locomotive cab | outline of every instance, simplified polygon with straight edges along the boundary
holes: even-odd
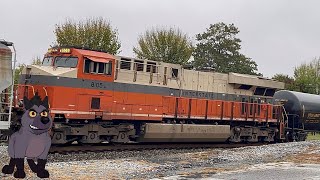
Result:
[[[45,56],[43,60],[41,65],[37,66],[33,66],[33,68],[37,68],[47,70],[45,71],[54,75],[59,75],[62,77],[68,77],[88,79],[92,79],[96,80],[97,79],[105,81],[113,81],[113,66],[115,59],[113,56],[106,53],[99,52],[95,52],[86,50],[71,48],[59,48],[55,49],[49,49],[48,53]],[[32,74],[37,74],[34,70]],[[42,75],[39,72],[38,75]]]
[[[96,88],[103,90],[107,86],[106,82],[113,82],[115,57],[106,53],[73,48],[51,48],[45,55],[41,65],[28,65],[22,72],[19,84],[18,93],[18,102],[22,100],[23,96],[32,97],[36,91],[41,97],[48,96],[51,110],[51,114],[55,120],[74,118],[73,113],[64,113],[70,111],[86,111],[75,118],[76,119],[86,119],[95,118],[95,112],[98,112],[108,104],[101,102],[102,101],[107,102],[106,98],[112,95],[104,92],[95,91]],[[96,116],[102,118],[102,114]]]

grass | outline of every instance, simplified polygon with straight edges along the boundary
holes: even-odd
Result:
[[[312,133],[308,133],[307,140],[307,141],[310,140],[320,140],[320,133],[316,133],[314,136]]]

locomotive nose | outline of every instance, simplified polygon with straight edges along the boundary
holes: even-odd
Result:
[[[45,124],[49,123],[50,119],[49,121],[49,118],[46,117],[42,117],[41,120],[42,123]]]

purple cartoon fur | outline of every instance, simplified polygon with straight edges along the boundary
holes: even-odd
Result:
[[[6,174],[13,174],[15,166],[16,168],[14,175],[15,178],[25,178],[26,175],[24,171],[24,160],[26,156],[27,161],[32,171],[37,174],[38,177],[43,178],[49,178],[49,172],[45,168],[48,152],[50,148],[51,144],[51,139],[48,132],[51,127],[52,123],[52,119],[49,115],[48,106],[48,97],[45,97],[42,101],[36,92],[36,95],[30,100],[24,97],[24,102],[25,112],[20,120],[22,125],[19,131],[12,134],[9,140],[9,145],[8,150],[10,158],[10,162],[2,168],[2,172]],[[37,164],[33,161],[37,158]]]

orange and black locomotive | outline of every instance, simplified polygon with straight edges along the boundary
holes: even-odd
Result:
[[[57,144],[64,144],[76,141],[80,143],[90,143],[113,142],[120,143],[139,142],[272,142],[285,140],[290,133],[300,133],[300,126],[288,132],[288,125],[284,107],[281,103],[275,103],[273,97],[276,91],[284,88],[284,83],[256,76],[233,73],[227,74],[186,69],[180,65],[156,61],[117,56],[102,52],[72,47],[56,47],[48,50],[41,65],[28,65],[23,69],[19,82],[9,94],[14,92],[13,99],[6,96],[1,96],[1,104],[10,104],[8,100],[13,101],[13,106],[8,106],[12,115],[11,130],[15,126],[23,109],[23,97],[32,98],[36,93],[43,97],[48,96],[50,115],[54,120],[52,131],[52,143]],[[1,55],[1,60],[9,59]],[[302,132],[301,140],[306,139]],[[7,108],[0,107],[7,113]],[[2,123],[9,118],[2,118]]]
[[[180,65],[162,62],[115,56],[102,52],[77,48],[57,47],[48,50],[41,65],[28,65],[22,72],[16,91],[15,99],[16,107],[21,106],[23,96],[32,97],[37,92],[41,97],[49,96],[50,114],[54,120],[53,132],[53,144],[63,144],[75,141],[82,143],[116,142],[120,143],[137,142],[255,142],[263,141],[270,142],[286,139],[284,129],[285,124],[281,105],[274,105],[272,97],[276,91],[284,87],[283,83],[255,76],[232,73],[226,74],[185,69]]]

